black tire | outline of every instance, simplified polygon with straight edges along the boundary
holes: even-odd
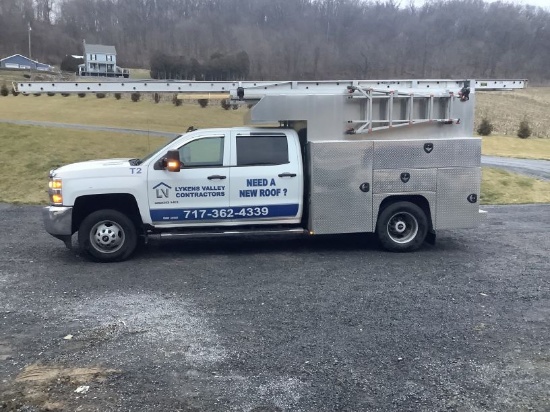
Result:
[[[115,210],[107,209],[103,209],[92,213],[83,220],[80,226],[78,233],[79,248],[81,252],[94,260],[102,262],[112,262],[125,260],[133,253],[136,248],[137,242],[137,232],[134,223],[124,214]]]
[[[407,252],[416,250],[422,245],[426,237],[428,230],[428,220],[425,213],[420,207],[413,203],[405,201],[388,204],[379,215],[376,227],[376,232],[379,240],[383,248],[389,251],[396,252]]]

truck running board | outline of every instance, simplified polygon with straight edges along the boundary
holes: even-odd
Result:
[[[170,232],[148,234],[145,238],[154,239],[186,238],[222,237],[233,236],[252,235],[256,236],[277,235],[305,235],[309,233],[306,229],[300,228],[295,228],[283,229],[279,228],[271,229],[245,229],[239,228],[238,230],[232,229],[211,231],[213,230],[200,231]]]

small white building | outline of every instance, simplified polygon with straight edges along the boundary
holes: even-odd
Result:
[[[14,54],[16,55],[9,56],[0,60],[0,68],[9,69],[33,70],[46,71],[52,71],[53,67],[47,64],[41,63],[33,60],[27,57],[20,54]]]

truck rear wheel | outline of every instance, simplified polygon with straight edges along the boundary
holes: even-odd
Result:
[[[428,221],[425,213],[420,207],[413,203],[405,201],[401,201],[390,204],[382,210],[379,216],[376,227],[376,232],[381,245],[387,250],[395,252],[407,252],[415,250],[419,248],[425,240],[428,230]]]
[[[103,262],[108,262],[121,261],[126,259],[132,254],[136,247],[137,243],[137,232],[134,223],[124,214],[115,210],[105,209],[93,212],[84,219],[81,224],[78,233],[79,246],[80,250],[88,256],[95,260]]]

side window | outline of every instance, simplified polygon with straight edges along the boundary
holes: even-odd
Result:
[[[280,135],[276,136],[236,136],[237,162],[237,166],[270,165],[277,165],[289,163],[288,144],[286,135]]]
[[[178,149],[180,154],[180,159],[183,164],[183,167],[202,167],[223,166],[224,142],[224,136],[213,136],[211,137],[206,137],[195,140],[188,143]]]

